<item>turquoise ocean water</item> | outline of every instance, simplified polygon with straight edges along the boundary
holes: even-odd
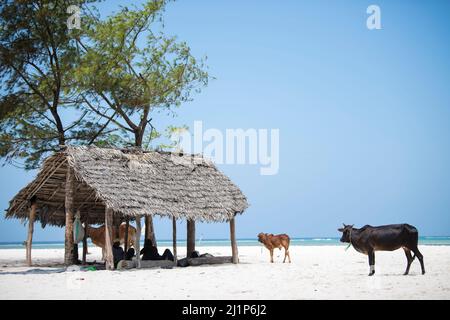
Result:
[[[322,238],[316,237],[318,238],[295,238],[291,239],[291,245],[308,246],[335,245],[346,245],[339,242],[339,238],[326,237]],[[450,245],[450,236],[425,236],[419,238],[419,245]],[[207,246],[230,246],[230,240],[226,239],[198,239],[196,242],[196,246],[202,247]],[[33,249],[53,249],[64,248],[64,241],[44,242],[37,241],[33,243]],[[24,248],[23,242],[0,242],[0,250],[5,249],[19,249]],[[255,239],[238,239],[238,246],[260,246],[261,244]],[[158,240],[158,246],[163,247],[172,247],[172,240]],[[186,246],[186,241],[184,240],[177,241],[178,246]],[[91,245],[91,241],[87,242]],[[143,244],[141,240],[141,248]]]

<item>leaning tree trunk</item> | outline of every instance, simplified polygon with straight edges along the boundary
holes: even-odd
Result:
[[[65,197],[65,209],[66,213],[65,226],[65,253],[64,260],[66,267],[75,263],[74,258],[74,244],[73,231],[74,209],[74,183],[75,185],[73,169],[69,165],[68,167],[66,176]]]
[[[150,106],[145,107],[143,116],[138,126],[134,128],[135,142],[135,146],[142,149],[144,138],[145,132],[148,122],[148,117],[150,110]],[[155,247],[157,246],[156,238],[154,230],[153,220],[151,215],[146,215],[144,221],[145,219],[145,233],[144,242],[146,239],[150,239]]]

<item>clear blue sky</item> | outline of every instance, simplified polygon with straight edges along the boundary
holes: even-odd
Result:
[[[336,230],[342,222],[358,226],[408,222],[416,226],[422,235],[450,235],[450,1],[267,1],[197,0],[171,2],[165,15],[166,31],[188,42],[197,56],[207,55],[211,74],[217,78],[192,102],[182,106],[176,119],[159,119],[160,128],[170,123],[192,126],[195,120],[202,120],[206,128],[280,128],[280,172],[274,176],[260,176],[258,166],[224,165],[220,168],[234,180],[248,197],[251,206],[237,221],[237,233],[239,238],[254,238],[258,232],[285,232],[294,237],[315,236],[339,236]],[[7,166],[0,169],[0,208],[6,209],[10,198],[31,180],[35,175]],[[26,238],[26,229],[16,221],[0,220],[0,241],[20,241]],[[227,238],[229,230],[227,224],[199,224],[197,237],[212,238]],[[372,3],[381,7],[382,30],[367,30],[366,25],[366,9]],[[43,231],[38,224],[35,240],[63,240],[63,230],[48,228]],[[156,219],[157,238],[166,239],[171,237],[169,220]],[[104,12],[113,9],[118,1],[106,1],[101,7]],[[185,229],[181,225],[178,237],[185,238]]]

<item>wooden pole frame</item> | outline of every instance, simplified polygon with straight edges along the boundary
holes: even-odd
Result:
[[[65,198],[65,210],[66,214],[65,225],[65,251],[64,262],[66,266],[72,265],[75,263],[74,258],[74,244],[73,233],[74,211],[74,189],[75,179],[73,169],[68,165],[66,175]]]
[[[232,262],[235,264],[239,263],[238,250],[236,239],[235,220],[234,216],[231,220],[230,218],[230,235],[232,251]]]
[[[176,218],[174,217],[172,217],[172,222],[173,240],[173,249],[174,261],[175,267],[177,264],[177,242],[176,225]]]
[[[136,216],[136,241],[135,245],[137,261],[137,268],[140,268],[141,266],[140,253],[140,245],[141,227],[141,218],[140,216]]]
[[[128,240],[129,224],[129,219],[127,216],[126,221],[125,229],[124,242],[124,251],[126,255],[128,250],[129,249],[128,246],[129,238]]]
[[[37,206],[35,197],[34,196],[31,200],[31,204],[29,218],[28,228],[28,232],[26,244],[26,262],[28,266],[32,266],[31,249],[32,251],[32,243],[34,228],[34,224],[36,213],[36,206]]]
[[[105,247],[106,269],[109,270],[114,270],[114,263],[112,249],[112,244],[113,238],[112,240],[113,232],[112,228],[113,222],[113,213],[112,209],[108,208],[106,208],[105,213]]]
[[[144,240],[149,239],[152,241],[153,247],[154,245],[157,249],[157,243],[154,230],[153,217],[150,215],[146,215],[144,219],[145,223],[145,236]]]
[[[191,255],[195,250],[195,220],[187,220],[187,248],[186,257],[190,259]]]
[[[86,219],[84,223],[84,230],[83,245],[83,249],[82,264],[85,265],[86,265],[86,261],[88,249],[88,246],[87,241],[89,229],[88,219],[86,216]]]

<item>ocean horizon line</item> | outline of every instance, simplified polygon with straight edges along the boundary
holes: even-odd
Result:
[[[340,237],[300,237],[298,238],[291,238],[291,245],[317,246],[326,245],[347,245],[340,242]],[[450,236],[419,236],[419,245],[450,245]],[[196,240],[196,246],[202,247],[207,246],[228,246],[230,242],[230,239],[223,238],[213,239],[206,239],[200,238]],[[55,249],[64,247],[64,241],[59,241],[56,240],[52,241],[33,241],[33,248],[38,249]],[[18,249],[25,248],[24,241],[0,241],[0,249]],[[261,245],[256,238],[237,238],[238,245],[245,246],[256,246]],[[158,246],[172,246],[172,239],[164,239],[162,240],[157,240]],[[177,244],[186,245],[186,239],[178,239]],[[89,238],[88,245],[93,245]],[[145,239],[141,239],[142,244]]]

